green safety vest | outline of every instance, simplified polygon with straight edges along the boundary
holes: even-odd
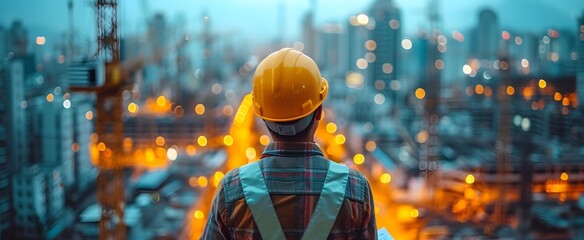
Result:
[[[240,178],[246,202],[252,214],[253,218],[262,238],[268,240],[282,240],[286,239],[267,189],[265,181],[258,162],[256,162],[240,167]],[[345,166],[335,163],[331,161],[327,173],[323,187],[318,202],[307,227],[301,239],[326,239],[330,233],[335,220],[344,200],[349,173],[349,169]]]

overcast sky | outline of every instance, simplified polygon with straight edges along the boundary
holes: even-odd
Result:
[[[229,32],[248,38],[267,41],[275,38],[280,27],[286,31],[285,37],[289,40],[299,40],[301,19],[310,7],[310,0],[155,0],[123,0],[120,7],[120,20],[124,35],[137,33],[144,30],[145,8],[151,14],[161,12],[166,16],[168,22],[175,23],[180,19],[184,20],[187,31],[194,33],[201,32],[200,23],[203,16],[208,14],[215,32]],[[584,14],[584,0],[441,0],[440,5],[444,30],[466,30],[476,24],[478,10],[488,6],[497,12],[501,26],[512,30],[538,32],[552,27],[576,31],[578,18]],[[29,29],[31,37],[42,35],[54,36],[67,30],[68,22],[67,0],[0,0],[0,26],[7,27],[16,19],[20,19]],[[374,0],[316,0],[316,25],[330,22],[345,24],[349,16],[366,12]],[[394,0],[402,13],[402,24],[405,36],[411,34],[420,27],[426,26],[425,7],[430,0]],[[74,0],[74,17],[75,27],[83,36],[95,31],[95,15],[90,0]],[[283,13],[284,26],[279,25],[278,12]]]

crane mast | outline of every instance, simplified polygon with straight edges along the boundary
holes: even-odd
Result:
[[[128,164],[122,147],[123,129],[123,108],[122,93],[128,84],[122,70],[120,62],[120,34],[118,26],[118,0],[95,0],[94,5],[97,23],[97,43],[96,60],[105,62],[105,82],[100,86],[94,82],[87,86],[71,86],[70,91],[96,93],[96,100],[95,133],[97,137],[97,147],[98,153],[97,166],[98,170],[97,183],[97,201],[100,207],[99,240],[126,239],[126,226],[124,220],[124,205],[125,201],[124,180],[124,169]]]

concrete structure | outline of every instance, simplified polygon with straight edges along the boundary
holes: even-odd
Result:
[[[21,239],[35,239],[49,237],[49,235],[56,235],[63,229],[58,229],[60,222],[65,222],[61,218],[65,212],[65,205],[64,190],[61,181],[60,170],[58,166],[43,166],[37,164],[25,167],[13,176],[13,189],[16,232],[14,237]]]
[[[578,105],[580,109],[584,111],[584,11],[582,15],[579,19],[578,24],[578,32],[577,37],[578,35],[577,52],[577,67],[576,71],[577,77],[577,84],[576,89],[578,100]]]
[[[371,61],[368,68],[372,75],[369,84],[374,87],[376,81],[381,80],[385,86],[389,86],[392,80],[397,79],[399,67],[397,59],[401,41],[400,36],[400,28],[401,15],[399,10],[392,0],[378,0],[373,3],[370,12],[370,21],[373,21],[374,27],[370,32],[370,37],[375,43],[376,47],[371,51],[374,55],[374,61]],[[391,90],[391,88],[387,87],[381,91],[393,105],[396,100],[396,92]]]
[[[481,60],[487,60],[492,61],[496,60],[497,56],[497,52],[499,47],[499,43],[501,38],[501,34],[496,13],[492,10],[488,9],[482,9],[479,14],[479,21],[478,26],[474,29],[473,34],[473,44],[471,50],[476,57]]]

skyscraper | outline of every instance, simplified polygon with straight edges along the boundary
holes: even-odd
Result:
[[[472,48],[475,56],[481,60],[487,60],[494,61],[497,57],[497,53],[500,36],[499,27],[496,13],[490,9],[482,9],[479,14],[479,22],[477,27],[474,31],[473,35],[474,39]]]
[[[25,129],[24,94],[24,69],[21,61],[14,61],[0,65],[0,217],[2,220],[0,227],[0,235],[10,237],[6,232],[10,232],[13,222],[13,212],[10,207],[15,203],[12,200],[12,187],[11,176],[26,162],[26,144]]]
[[[584,111],[584,11],[582,15],[579,19],[578,24],[578,37],[577,58],[578,56],[577,65],[577,84],[576,88],[578,99],[578,105],[580,109]]]
[[[370,33],[371,40],[375,41],[376,47],[371,51],[374,55],[369,67],[371,72],[370,86],[375,86],[376,81],[381,80],[385,86],[389,86],[391,81],[397,78],[398,63],[397,59],[400,34],[400,12],[392,0],[378,0],[371,6],[370,13],[370,17],[369,21],[373,21],[374,27]],[[397,94],[388,87],[386,87],[381,91],[390,98],[391,104],[395,104]]]

